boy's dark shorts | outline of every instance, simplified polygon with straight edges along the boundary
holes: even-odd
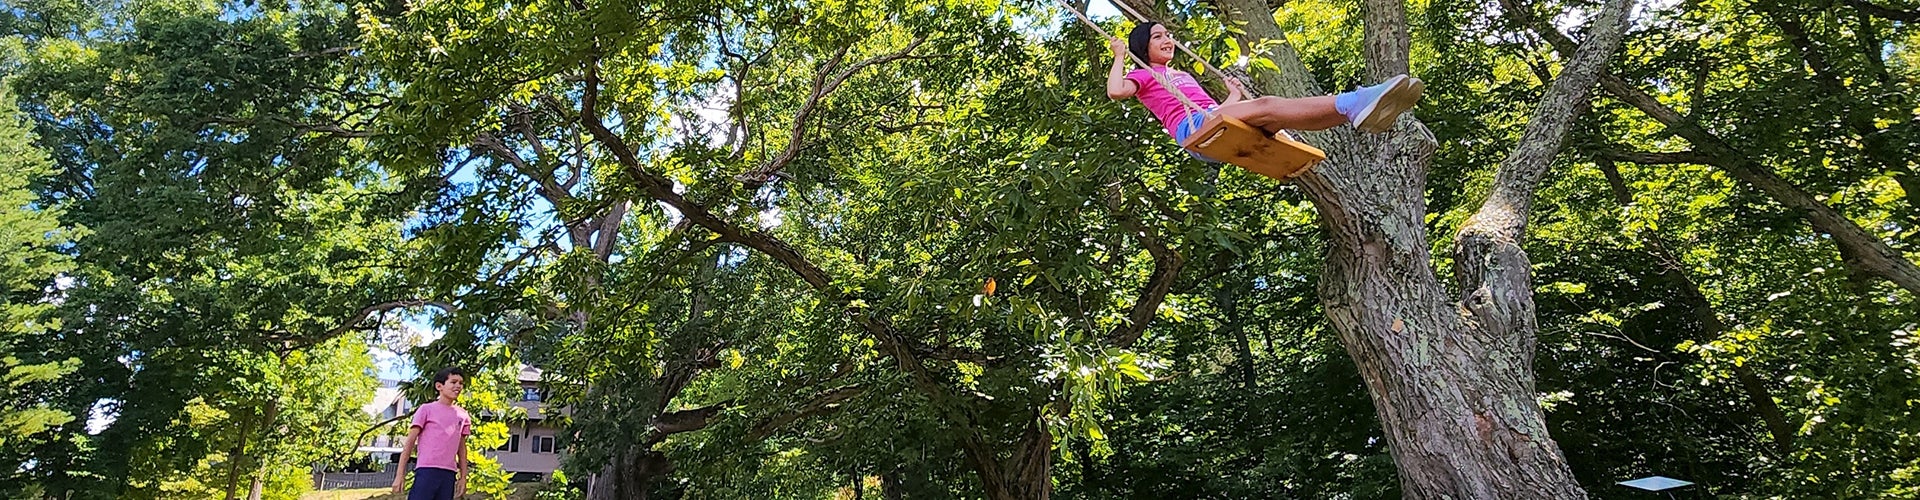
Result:
[[[412,486],[407,497],[408,500],[453,500],[457,476],[455,471],[431,467],[418,467],[413,471],[414,477]]]

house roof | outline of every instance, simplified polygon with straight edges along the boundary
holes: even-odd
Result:
[[[370,415],[377,415],[386,409],[392,406],[402,398],[404,394],[397,388],[381,387],[375,389],[375,394],[371,401],[363,406],[363,411]]]

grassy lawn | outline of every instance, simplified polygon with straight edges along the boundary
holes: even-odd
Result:
[[[300,500],[363,500],[376,497],[389,492],[388,488],[371,488],[369,489],[356,489],[313,491],[301,495]]]
[[[312,491],[302,495],[299,500],[404,500],[405,494],[386,496],[390,490],[386,488],[372,488],[370,489],[357,489]],[[512,500],[532,499],[534,492],[539,491],[540,485],[533,483],[514,484],[513,488],[505,498]],[[479,499],[478,495],[468,495],[469,499]]]

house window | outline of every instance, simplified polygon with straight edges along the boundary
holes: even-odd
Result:
[[[550,436],[531,436],[534,446],[533,453],[548,454],[555,453],[555,438]]]
[[[503,443],[497,450],[512,453],[517,453],[520,449],[520,435],[509,435],[509,440]]]
[[[531,402],[535,402],[542,401],[543,398],[540,389],[533,387],[525,387],[523,390],[523,396],[522,401]]]

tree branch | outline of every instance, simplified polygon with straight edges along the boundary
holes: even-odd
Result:
[[[570,198],[570,193],[559,185],[552,174],[535,170],[533,165],[528,162],[505,144],[503,139],[493,133],[483,132],[476,135],[472,142],[474,146],[507,163],[516,171],[534,181],[540,186],[536,192],[550,203],[559,206]]]
[[[600,120],[598,108],[599,90],[598,61],[591,61],[586,66],[581,121],[595,139],[607,148],[646,195],[676,209],[689,221],[719,235],[722,239],[742,244],[761,252],[792,270],[806,283],[817,290],[829,291],[831,281],[823,271],[783,241],[761,231],[737,226],[721,218],[702,205],[688,200],[673,189],[671,182],[644,169],[634,150]]]
[[[1671,152],[1619,151],[1604,151],[1595,153],[1596,156],[1613,161],[1620,161],[1645,165],[1665,165],[1684,164],[1711,165],[1713,161],[1709,156],[1693,151]]]
[[[916,38],[901,50],[861,61],[836,73],[829,74],[837,68],[852,46],[844,46],[816,73],[811,94],[795,115],[787,146],[779,155],[752,171],[743,174],[735,179],[752,186],[763,184],[793,161],[808,144],[807,132],[811,115],[823,99],[836,90],[849,78],[865,68],[905,58],[928,39],[924,36]]]
[[[261,119],[243,119],[232,117],[220,116],[213,118],[208,122],[246,127],[256,126],[262,121],[268,121],[292,128],[300,134],[323,133],[332,137],[341,138],[366,138],[378,136],[376,132],[363,130],[349,129],[336,124],[302,123],[283,117],[274,116]]]
[[[1367,83],[1378,82],[1396,75],[1410,73],[1410,36],[1408,31],[1405,2],[1401,0],[1366,0],[1361,2],[1364,13],[1364,43],[1369,73]]]
[[[656,380],[654,384],[659,392],[659,397],[656,403],[656,412],[663,411],[670,406],[672,400],[677,397],[688,383],[702,371],[719,367],[719,363],[717,357],[730,343],[723,341],[708,347],[696,349],[688,359],[675,362]]]
[[[1155,229],[1139,221],[1126,206],[1121,186],[1109,185],[1107,203],[1110,210],[1125,229],[1139,239],[1154,261],[1154,268],[1145,286],[1129,312],[1127,321],[1115,327],[1105,338],[1111,346],[1129,347],[1139,340],[1169,293],[1184,263],[1184,258],[1164,243]]]
[[[1577,50],[1534,111],[1519,143],[1498,169],[1492,192],[1474,215],[1461,228],[1454,249],[1456,281],[1460,284],[1461,304],[1490,331],[1504,333],[1512,340],[1520,342],[1517,352],[1530,353],[1534,323],[1530,267],[1521,245],[1538,185],[1560,151],[1568,131],[1589,98],[1595,82],[1622,41],[1632,0],[1611,0],[1590,23],[1589,38]]]
[[[371,305],[362,309],[351,318],[329,332],[326,337],[331,338],[346,332],[376,313],[394,309],[424,306],[432,306],[449,313],[455,312],[458,308],[451,303],[424,299],[408,299],[387,302]]]
[[[1659,121],[1670,131],[1693,144],[1694,150],[1711,160],[1710,164],[1720,168],[1735,178],[1754,186],[1785,207],[1800,212],[1815,230],[1832,237],[1847,268],[1887,280],[1911,292],[1920,293],[1920,267],[1835,209],[1823,203],[1702,126],[1616,76],[1609,74],[1601,77],[1600,85],[1617,98]],[[1536,17],[1516,0],[1502,0],[1505,13],[1546,39],[1564,54],[1570,52],[1572,42],[1555,28]]]
[[[596,223],[596,240],[593,246],[593,250],[596,256],[603,262],[607,261],[610,257],[619,233],[619,228],[632,202],[623,200],[615,203],[607,214]]]
[[[1657,231],[1642,231],[1639,236],[1643,245],[1660,264],[1660,276],[1666,279],[1680,296],[1679,304],[1688,310],[1703,330],[1697,334],[1698,340],[1715,339],[1725,334],[1727,327],[1674,251],[1669,243]],[[1790,421],[1775,402],[1765,382],[1754,372],[1749,363],[1735,363],[1736,378],[1753,407],[1774,438],[1777,453],[1781,456],[1789,455],[1794,447],[1798,425]],[[1603,172],[1618,204],[1622,207],[1629,207],[1634,203],[1632,194],[1613,160],[1601,157],[1594,162]]]
[[[996,363],[1001,358],[994,358],[976,350],[950,346],[930,347],[916,350],[923,358],[946,361],[964,361],[981,365],[988,365]]]
[[[642,443],[642,447],[649,447],[662,441],[674,434],[701,430],[711,425],[713,418],[719,415],[733,401],[727,401],[708,406],[659,414],[649,420],[652,429]]]
[[[632,148],[601,121],[598,106],[601,79],[597,59],[586,61],[583,73],[582,111],[579,119],[595,139],[613,155],[638,188],[650,198],[675,208],[689,221],[714,233],[724,240],[738,243],[756,251],[789,269],[828,301],[844,307],[843,314],[860,326],[876,341],[876,347],[894,359],[897,365],[946,417],[949,423],[959,428],[959,440],[970,456],[988,460],[973,460],[984,477],[998,477],[999,469],[991,459],[993,447],[974,423],[977,419],[970,408],[950,394],[926,368],[900,335],[880,316],[850,305],[851,301],[835,288],[826,272],[784,241],[756,229],[739,227],[715,215],[705,206],[687,199],[674,190],[671,182],[645,169]]]
[[[346,452],[336,454],[336,456],[344,456],[353,454],[360,447],[360,443],[366,439],[367,435],[375,431],[404,419],[410,418],[411,414],[401,414],[381,422],[375,424],[364,430],[356,437],[351,446]]]
[[[551,234],[551,230],[542,235],[540,244],[528,248],[518,256],[503,264],[501,268],[491,273],[479,283],[495,283],[506,274],[515,269],[525,261],[540,252],[545,251],[558,251],[557,246],[551,241],[546,240],[546,236]]]
[[[858,383],[836,388],[819,394],[799,407],[796,411],[774,416],[756,425],[746,438],[750,441],[761,441],[786,426],[801,420],[834,412],[842,407],[841,403],[865,393],[866,388]]]

